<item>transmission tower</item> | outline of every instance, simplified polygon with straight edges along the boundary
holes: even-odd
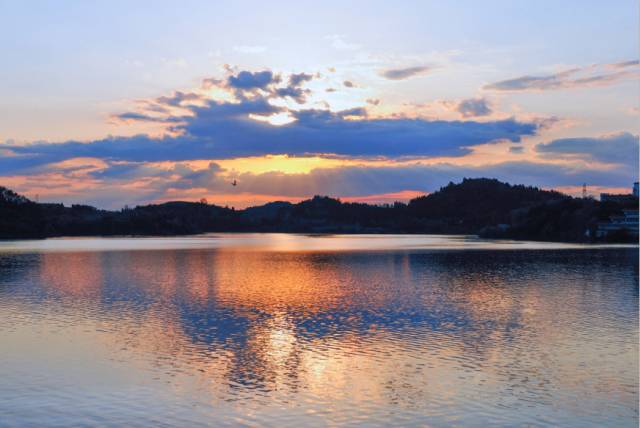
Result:
[[[587,187],[586,183],[583,183],[582,190],[582,198],[585,199],[587,198]]]

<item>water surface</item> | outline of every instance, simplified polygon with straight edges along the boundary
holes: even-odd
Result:
[[[593,247],[578,245],[484,241],[470,237],[374,235],[362,236],[311,236],[276,234],[223,234],[197,237],[128,239],[65,239],[0,242],[0,426],[297,426],[388,425],[469,426],[638,426],[638,247]]]

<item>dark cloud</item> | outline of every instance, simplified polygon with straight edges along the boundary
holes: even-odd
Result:
[[[585,166],[580,163],[557,164],[520,161],[475,166],[446,163],[431,164],[405,163],[392,166],[346,166],[314,169],[308,173],[287,174],[282,172],[252,173],[233,173],[233,178],[238,181],[238,190],[250,194],[267,194],[288,197],[307,197],[317,194],[325,194],[338,197],[363,196],[412,190],[431,192],[451,181],[458,181],[463,178],[494,177],[507,182],[546,187],[577,186],[584,182],[599,186],[622,187],[637,180],[638,168],[625,168],[605,169],[594,166]],[[206,189],[206,192],[221,193],[229,192],[229,172],[213,161],[205,168],[198,168],[178,162],[169,167],[139,162],[107,161],[108,166],[102,170],[87,172],[96,182],[93,195],[87,195],[74,201],[88,202],[101,206],[120,207],[125,200],[127,204],[144,203],[150,200],[171,198],[176,189]],[[134,193],[114,198],[123,183],[127,183],[144,178],[145,186],[137,187]],[[70,178],[76,177],[76,171],[87,167],[85,164],[64,169],[56,168],[56,172],[63,172]],[[176,145],[174,154],[180,154],[180,147]],[[33,173],[46,172],[46,167]],[[144,146],[148,151],[153,146]]]
[[[485,89],[503,91],[514,91],[533,90],[556,89],[561,88],[564,84],[562,78],[557,75],[551,75],[549,76],[525,76],[501,81],[485,86]]]
[[[314,75],[305,73],[294,73],[289,76],[289,86],[293,87],[297,87],[308,81],[311,81],[314,77]]]
[[[509,152],[519,154],[524,152],[524,147],[520,146],[512,146],[510,147],[509,148]]]
[[[356,86],[354,83],[348,80],[345,80],[343,83],[344,86],[350,88],[352,88]]]
[[[395,80],[402,80],[410,78],[418,75],[423,74],[431,70],[433,68],[426,66],[417,66],[413,67],[404,68],[396,69],[390,69],[381,71],[380,74],[384,77],[388,79]]]
[[[312,80],[315,76],[307,73],[294,73],[289,76],[288,82],[288,86],[274,89],[273,93],[275,96],[284,98],[287,97],[291,98],[299,104],[302,104],[306,102],[306,98],[311,92],[310,90],[301,88],[302,85],[307,82]]]
[[[544,155],[556,157],[566,155],[587,160],[593,160],[608,163],[626,164],[636,168],[638,164],[639,148],[639,140],[638,136],[627,132],[595,138],[582,137],[578,138],[567,138],[554,140],[548,143],[536,145],[535,150]]]
[[[473,98],[467,99],[461,101],[457,104],[456,109],[463,117],[478,117],[490,115],[492,112],[491,106],[487,100],[483,98]]]
[[[136,162],[134,163],[123,163],[113,164],[104,169],[90,172],[89,175],[97,179],[106,180],[129,180],[141,178],[164,177],[169,177],[169,174],[175,174],[180,168],[179,164],[175,167],[168,170],[143,163]],[[183,168],[182,173],[187,173],[191,170]]]
[[[265,95],[269,97],[286,98],[291,98],[299,104],[305,103],[307,97],[311,91],[302,87],[305,83],[312,80],[316,75],[305,73],[294,73],[289,75],[286,87],[279,84],[283,81],[281,74],[274,74],[270,69],[258,72],[241,71],[228,77],[226,87],[234,90],[239,99],[249,95]]]
[[[208,106],[192,108],[193,115],[184,118],[184,124],[175,128],[200,141],[198,148],[211,147],[205,158],[224,158],[238,156],[255,156],[269,154],[305,155],[310,154],[332,154],[344,156],[365,157],[460,156],[470,152],[469,147],[498,140],[520,141],[521,137],[536,134],[537,124],[521,122],[512,119],[490,122],[431,121],[422,119],[367,119],[365,109],[355,109],[339,112],[311,109],[288,112],[296,121],[282,126],[276,126],[225,113],[228,106],[212,103]],[[264,106],[259,115],[277,108]],[[349,120],[355,116],[362,117],[357,120]],[[245,110],[237,106],[234,110]]]
[[[181,106],[185,102],[201,100],[203,97],[198,94],[190,92],[186,92],[176,91],[173,95],[169,96],[164,96],[156,98],[155,103],[162,105],[166,105],[170,106],[177,107]]]
[[[133,122],[150,122],[163,123],[178,122],[180,118],[162,116],[164,117],[151,116],[147,114],[143,113],[133,112],[127,112],[122,114],[112,115],[112,119],[113,118],[126,122],[130,121]]]
[[[157,139],[148,136],[116,137],[89,142],[37,143],[24,146],[6,146],[15,156],[0,158],[0,170],[5,173],[77,157],[91,157],[109,160],[130,161],[177,161],[203,159],[217,159],[274,154],[286,154],[296,156],[315,154],[327,154],[355,157],[384,157],[393,158],[435,156],[461,156],[470,152],[469,147],[504,139],[516,142],[523,136],[535,134],[537,128],[535,124],[518,122],[513,119],[481,123],[469,121],[464,122],[432,121],[417,119],[367,119],[349,120],[348,117],[360,116],[366,113],[361,109],[335,113],[324,110],[305,110],[293,113],[297,121],[287,125],[276,126],[246,118],[243,113],[252,112],[268,113],[278,111],[276,107],[266,105],[259,109],[248,109],[244,105],[211,104],[208,108],[197,108],[193,117],[184,117],[184,124],[175,128],[184,131],[184,135]]]
[[[626,70],[626,68],[635,67],[638,65],[638,61],[629,61],[620,63],[589,66],[580,68],[575,68],[558,73],[541,76],[522,76],[517,78],[500,81],[492,84],[486,85],[483,89],[501,91],[538,91],[605,86],[630,78],[638,78],[640,75],[637,70]],[[618,69],[623,69],[622,71],[610,72],[606,70],[611,68]]]
[[[260,89],[264,89],[268,86],[274,83],[278,83],[281,78],[269,70],[257,72],[242,71],[235,75],[230,76],[227,80],[227,83],[230,87],[242,90]]]
[[[90,142],[82,142],[70,141],[62,143],[48,143],[42,142],[21,146],[8,146],[14,155],[0,157],[0,175],[12,175],[17,172],[30,173],[41,172],[45,165],[70,159],[84,157],[98,158],[104,160],[114,160],[138,162],[151,161],[188,160],[193,159],[193,139],[171,138],[161,138],[157,139],[144,135],[129,137],[111,137]]]
[[[367,103],[372,105],[376,105],[376,106],[380,104],[380,100],[378,99],[367,99],[366,101]]]
[[[110,137],[87,142],[71,141],[59,143],[36,142],[31,144],[4,143],[0,152],[0,176],[21,174],[36,177],[43,172],[54,171],[72,175],[88,166],[51,167],[53,163],[81,157],[102,159],[109,167],[88,173],[103,186],[100,195],[117,195],[118,183],[143,178],[150,179],[148,185],[135,196],[142,201],[164,196],[169,188],[203,187],[211,191],[226,191],[229,186],[227,172],[212,162],[207,169],[196,169],[180,162],[282,154],[293,156],[318,155],[351,158],[381,158],[400,160],[422,157],[465,156],[475,146],[503,140],[518,143],[523,137],[535,135],[547,124],[540,120],[520,121],[515,119],[478,121],[474,120],[456,121],[413,119],[398,116],[383,118],[369,117],[365,108],[336,111],[300,107],[296,111],[282,106],[281,100],[288,97],[303,105],[310,92],[304,85],[318,75],[303,73],[280,76],[268,70],[256,72],[228,70],[235,73],[225,80],[208,79],[202,86],[219,87],[235,95],[235,101],[210,100],[196,93],[182,92],[145,101],[142,111],[122,113],[114,117],[124,121],[159,123],[171,131],[171,136],[157,137],[142,135],[127,137]],[[512,182],[552,187],[586,182],[604,186],[623,186],[637,179],[638,137],[627,132],[609,137],[561,139],[536,146],[536,151],[544,156],[575,158],[622,164],[614,169],[585,168],[583,162],[574,162],[578,167],[545,163],[513,162],[474,167],[448,164],[391,166],[387,167],[354,166],[317,169],[308,174],[287,174],[276,172],[261,174],[244,173],[238,176],[242,191],[287,196],[308,196],[318,193],[339,196],[360,196],[409,190],[432,191],[452,180],[456,181],[464,177],[489,176]],[[491,115],[491,107],[485,99],[467,99],[450,105],[466,118]],[[277,126],[254,119],[280,113],[289,114],[295,120],[287,125]],[[409,69],[388,70],[392,79],[400,79],[429,70],[423,66]],[[155,166],[148,162],[174,161],[171,168]],[[520,147],[513,146],[508,150],[518,154]],[[625,69],[638,64],[611,66]],[[376,106],[379,100],[370,99],[367,103]]]
[[[302,104],[306,102],[306,98],[311,92],[310,90],[297,87],[287,86],[289,87],[279,88],[275,89],[274,93],[279,97],[285,98],[286,97],[290,97],[299,104]]]
[[[545,187],[564,186],[577,186],[584,182],[605,186],[624,186],[635,180],[634,176],[622,171],[605,171],[594,168],[578,169],[565,165],[548,164],[522,161],[479,166],[465,166],[443,163],[431,165],[414,164],[399,166],[349,166],[330,168],[318,168],[307,173],[287,174],[280,172],[270,172],[258,174],[248,172],[234,175],[242,191],[255,194],[269,194],[290,197],[307,197],[317,194],[348,197],[400,192],[406,190],[432,192],[451,181],[458,181],[464,178],[494,177],[507,182]],[[116,164],[113,171],[92,173],[96,179],[129,180],[133,178],[164,175],[166,179],[158,181],[153,195],[161,194],[170,189],[204,188],[211,192],[225,192],[229,190],[229,179],[226,171],[215,163],[210,163],[208,168],[195,170],[180,164],[169,170],[148,171],[143,165],[136,165],[130,170]]]
[[[4,173],[79,157],[91,157],[114,161],[140,162],[151,161],[177,161],[203,159],[224,159],[237,157],[285,154],[294,156],[315,155],[333,155],[351,157],[375,157],[398,158],[438,156],[460,156],[470,153],[470,147],[499,140],[519,142],[522,137],[534,135],[540,126],[532,122],[522,122],[512,119],[485,122],[465,121],[451,121],[399,118],[368,118],[364,107],[336,112],[314,109],[290,110],[270,103],[276,89],[291,91],[298,88],[267,88],[265,81],[273,81],[273,75],[257,78],[266,89],[264,95],[254,95],[250,99],[242,97],[236,102],[201,100],[198,105],[181,105],[184,115],[159,117],[141,113],[124,113],[116,117],[122,120],[164,123],[175,136],[159,138],[142,135],[131,137],[112,137],[90,142],[38,143],[26,145],[4,145],[11,155],[0,158],[0,170]],[[279,127],[253,119],[249,115],[266,117],[277,113],[288,113],[296,121]],[[237,78],[246,87],[257,84],[254,72],[250,77]],[[295,98],[305,93],[292,92],[281,95]],[[306,79],[294,79],[299,84]]]

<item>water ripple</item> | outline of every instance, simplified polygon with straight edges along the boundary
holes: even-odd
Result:
[[[440,250],[396,248],[388,251],[326,251],[327,247],[361,248],[364,237],[355,242],[319,244],[321,251],[266,250],[252,240],[252,249],[225,244],[211,249],[198,242],[162,250],[136,247],[134,252],[110,240],[106,250],[79,247],[75,239],[65,251],[63,239],[55,241],[55,250],[0,251],[0,426],[143,426],[448,426],[638,426],[638,253],[636,248],[499,250],[489,248],[461,252],[455,239]]]

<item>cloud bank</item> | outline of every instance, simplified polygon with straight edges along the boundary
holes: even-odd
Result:
[[[87,194],[84,201],[105,206],[103,195],[116,195],[127,187],[127,194],[110,201],[108,206],[119,209],[125,201],[129,204],[146,203],[150,200],[161,200],[183,198],[188,195],[206,196],[239,192],[248,195],[272,195],[279,198],[303,198],[318,194],[340,197],[349,197],[388,194],[411,190],[421,192],[432,192],[452,181],[459,181],[463,178],[493,177],[508,182],[546,187],[577,186],[584,182],[597,183],[602,186],[625,187],[630,183],[628,173],[621,170],[606,171],[597,168],[574,165],[558,165],[527,161],[519,161],[477,166],[459,165],[441,163],[428,165],[419,163],[394,166],[362,166],[356,165],[314,169],[307,173],[294,173],[272,172],[259,173],[227,171],[213,161],[205,168],[196,168],[187,164],[177,163],[170,167],[142,163],[114,164],[88,172],[87,181],[94,182],[90,195],[100,195],[99,199],[86,201]],[[63,172],[71,178],[79,172],[69,169]],[[230,187],[231,177],[238,182],[237,187]],[[87,167],[78,165],[78,169]]]
[[[496,82],[485,86],[484,90],[503,91],[540,91],[608,86],[621,81],[640,77],[640,71],[638,68],[638,61],[634,60],[617,63],[598,65],[570,69],[565,71],[553,74],[538,76],[534,76],[528,75]]]
[[[198,93],[176,92],[169,96],[156,98],[146,103],[140,111],[126,112],[113,117],[118,120],[129,122],[149,122],[165,125],[170,134],[156,138],[146,135],[127,137],[113,137],[86,142],[70,141],[55,144],[42,142],[25,145],[5,144],[11,155],[0,158],[0,169],[6,173],[79,157],[97,158],[110,161],[144,162],[201,160],[284,154],[292,156],[323,155],[358,158],[385,158],[394,159],[441,156],[464,156],[475,146],[505,140],[517,143],[524,137],[535,135],[539,127],[539,123],[519,121],[513,118],[493,121],[452,121],[397,117],[370,117],[365,107],[336,111],[309,107],[305,104],[309,89],[303,86],[315,77],[311,74],[301,73],[284,76],[268,70],[254,72],[241,71],[231,75],[225,80],[207,79],[202,86],[207,88],[216,85],[234,95],[234,100],[212,99]],[[466,116],[487,114],[489,107],[484,100],[466,100],[459,105]],[[267,120],[275,115],[284,115],[290,123],[276,126]],[[302,106],[295,109],[282,105],[285,99],[292,99]]]
[[[471,98],[460,101],[455,107],[456,111],[458,111],[462,116],[466,118],[471,117],[476,117],[489,116],[493,111],[489,103],[486,99],[482,98]]]
[[[380,75],[388,79],[393,80],[403,80],[430,72],[432,68],[427,66],[415,66],[413,67],[390,69],[384,70],[380,72]]]
[[[578,138],[567,138],[554,140],[548,143],[539,144],[534,147],[536,151],[546,156],[560,156],[567,155],[582,159],[610,163],[626,165],[637,168],[639,155],[639,136],[626,132],[622,133],[599,137],[590,138],[586,137]]]
[[[533,147],[533,159],[516,162],[498,162],[477,166],[454,163],[433,163],[433,157],[465,157],[477,146],[506,141],[514,143],[507,149],[512,153],[522,153],[521,140],[539,134],[545,123],[539,120],[496,119],[491,103],[483,97],[441,102],[463,120],[441,120],[407,117],[397,114],[374,116],[368,108],[378,111],[380,100],[376,98],[363,99],[360,107],[337,110],[316,101],[310,88],[317,88],[318,73],[278,73],[268,69],[256,71],[229,69],[226,77],[204,79],[200,88],[140,101],[137,108],[112,116],[114,121],[161,126],[167,131],[161,138],[148,135],[103,138],[91,141],[39,142],[24,144],[5,142],[0,153],[0,177],[19,180],[25,187],[65,189],[70,183],[85,190],[83,196],[74,196],[76,202],[83,201],[103,206],[120,207],[124,200],[117,195],[126,187],[129,193],[124,203],[140,203],[194,194],[205,195],[230,193],[229,177],[239,181],[237,191],[253,195],[278,195],[284,198],[300,198],[318,194],[348,197],[398,193],[408,190],[430,192],[449,182],[468,177],[492,177],[511,182],[549,187],[574,186],[584,182],[621,188],[637,178],[638,136],[626,133],[605,136],[556,139]],[[217,161],[266,155],[313,156],[350,160],[349,164],[333,168],[318,167],[307,173],[264,172],[256,173],[225,170]],[[531,83],[508,83],[505,87],[560,85],[549,81],[576,81],[573,70]],[[429,71],[427,67],[387,70],[387,78],[401,80]],[[598,67],[611,73],[627,72],[638,66],[637,60]],[[357,160],[382,160],[384,165],[354,165]],[[344,86],[358,87],[353,81],[343,81]],[[276,117],[285,122],[271,122]]]

